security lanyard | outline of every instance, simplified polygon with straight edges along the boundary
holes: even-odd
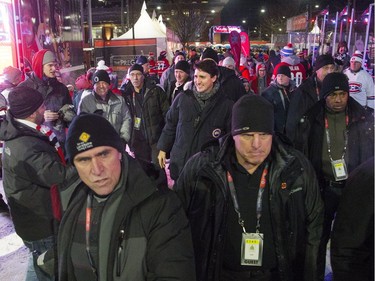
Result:
[[[327,117],[325,117],[325,130],[327,143],[328,151],[328,155],[331,161],[335,161],[332,159],[331,152],[331,146],[329,130],[329,126]],[[346,125],[346,129],[344,133],[344,145],[343,152],[341,158],[343,160],[346,152],[348,141],[348,130],[347,128],[349,123],[349,119],[348,114],[346,114],[345,119]]]
[[[90,235],[91,223],[92,209],[92,205],[93,195],[91,194],[90,193],[87,197],[86,216],[85,230],[86,230],[85,234],[86,246],[86,251],[91,268],[96,277],[98,277],[97,275],[97,271],[94,265],[94,262],[92,256],[90,252]]]
[[[320,92],[318,86],[317,80],[315,76],[314,80],[315,82],[315,88],[317,96],[318,102],[320,99]]]
[[[257,220],[256,229],[256,233],[260,233],[260,220],[262,213],[262,199],[263,193],[267,183],[266,177],[268,173],[268,168],[269,164],[267,162],[263,170],[259,186],[257,198],[256,211]],[[242,228],[244,233],[247,233],[245,227],[245,223],[241,216],[235,188],[233,181],[233,179],[229,171],[227,171],[227,178],[231,195],[233,201],[234,209],[238,216],[238,222],[239,224]]]

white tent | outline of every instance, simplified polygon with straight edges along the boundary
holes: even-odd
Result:
[[[162,15],[160,14],[157,21],[158,21],[159,26],[161,30],[165,35],[167,30],[166,26],[163,21]]]
[[[161,30],[160,24],[155,24],[155,21],[152,20],[148,14],[147,11],[146,3],[144,2],[141,10],[141,14],[139,18],[135,24],[133,28],[130,29],[124,34],[116,38],[115,38],[111,40],[116,40],[133,39],[133,30],[134,28],[134,39],[158,38],[166,38],[166,33]]]
[[[310,33],[311,34],[319,35],[320,33],[321,32],[319,27],[317,23],[317,19],[314,24],[314,26]]]

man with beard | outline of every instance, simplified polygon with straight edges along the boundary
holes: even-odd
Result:
[[[62,184],[67,180],[72,179],[76,173],[72,166],[65,166],[65,160],[62,149],[53,132],[47,127],[42,125],[44,120],[45,112],[45,107],[42,94],[36,90],[22,86],[12,89],[9,95],[9,109],[6,116],[1,125],[0,138],[4,142],[3,165],[3,184],[16,232],[30,251],[29,265],[26,280],[56,280],[40,269],[37,264],[38,257],[47,251],[54,248],[57,233],[53,226],[55,219],[60,219],[61,211],[57,203],[59,198],[57,189],[51,186]],[[53,275],[53,270],[49,273]],[[54,253],[53,249],[50,253]]]

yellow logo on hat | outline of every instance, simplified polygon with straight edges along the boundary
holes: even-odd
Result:
[[[83,142],[87,142],[89,140],[90,136],[88,133],[84,132],[80,135],[79,140],[81,140]]]

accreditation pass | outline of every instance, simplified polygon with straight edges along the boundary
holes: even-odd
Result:
[[[262,233],[242,233],[241,259],[241,265],[252,266],[262,266],[263,244],[264,234]]]

